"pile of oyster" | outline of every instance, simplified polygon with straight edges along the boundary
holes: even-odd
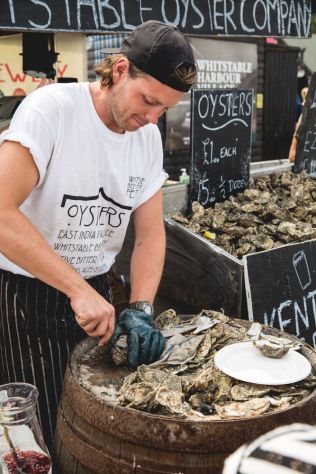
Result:
[[[214,357],[217,351],[227,344],[244,341],[253,341],[254,345],[268,357],[282,357],[290,348],[299,349],[296,339],[264,335],[260,323],[254,323],[246,329],[236,321],[216,311],[206,310],[184,321],[172,310],[168,310],[155,318],[156,325],[164,335],[167,341],[165,349],[159,361],[149,365],[143,365],[126,377],[118,392],[119,404],[155,414],[189,418],[204,417],[215,419],[254,416],[267,412],[286,408],[309,395],[316,385],[316,376],[312,374],[300,382],[289,385],[268,386],[243,383],[224,374],[214,365]],[[122,357],[116,363],[126,364],[126,358]],[[126,354],[123,340],[120,355]]]
[[[303,172],[297,175],[289,171],[278,175],[274,174],[265,175],[251,182],[248,188],[242,193],[230,197],[226,202],[216,203],[214,208],[205,209],[197,202],[192,202],[192,214],[187,217],[177,213],[170,217],[186,226],[192,231],[212,240],[212,242],[231,254],[240,258],[247,254],[278,247],[288,243],[305,241],[316,238],[316,181]]]

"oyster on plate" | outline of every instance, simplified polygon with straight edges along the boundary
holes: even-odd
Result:
[[[300,349],[302,345],[289,339],[282,337],[276,337],[271,335],[267,336],[267,335],[260,334],[260,339],[253,342],[254,346],[259,349],[262,354],[267,357],[272,358],[276,358],[278,359],[283,357],[291,348],[295,350]]]

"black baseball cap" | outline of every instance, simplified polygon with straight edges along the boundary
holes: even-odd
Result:
[[[195,64],[193,52],[190,44],[187,38],[174,26],[168,25],[158,21],[150,20],[137,27],[124,41],[120,53],[124,54],[134,65],[144,72],[150,75],[167,86],[182,92],[188,92],[191,86],[180,81],[174,76],[174,72],[177,67],[183,65],[192,66],[195,70]]]

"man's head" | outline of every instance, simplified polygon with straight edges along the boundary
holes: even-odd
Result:
[[[130,69],[130,73],[132,77],[138,77],[147,74],[164,84],[180,92],[188,92],[195,80],[196,71],[193,53],[189,42],[185,36],[175,27],[156,21],[148,21],[139,26],[125,39],[119,54],[107,57],[95,70],[101,77],[101,83],[103,87],[111,87],[113,84],[112,74],[113,68],[118,60],[123,56],[127,57],[131,64]]]
[[[124,41],[121,51],[132,63],[142,71],[150,75],[164,84],[176,90],[187,93],[191,85],[181,79],[180,71],[189,70],[193,73],[195,72],[195,66],[193,53],[189,42],[185,36],[175,27],[156,21],[148,21],[136,28]]]
[[[105,123],[114,131],[121,133],[125,131],[134,131],[149,123],[157,123],[158,119],[167,109],[176,105],[184,93],[188,91],[195,80],[196,73],[193,54],[189,43],[179,30],[174,27],[155,21],[151,21],[143,24],[134,30],[124,42],[119,54],[109,55],[95,71],[101,76],[101,90],[103,90],[103,113]]]

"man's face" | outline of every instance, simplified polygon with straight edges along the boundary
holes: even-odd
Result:
[[[112,87],[107,99],[108,115],[110,119],[109,128],[119,133],[126,131],[136,131],[141,127],[149,123],[156,124],[160,115],[162,115],[167,109],[175,106],[184,94],[167,86],[150,76],[139,77],[132,79],[127,72],[123,72]]]

